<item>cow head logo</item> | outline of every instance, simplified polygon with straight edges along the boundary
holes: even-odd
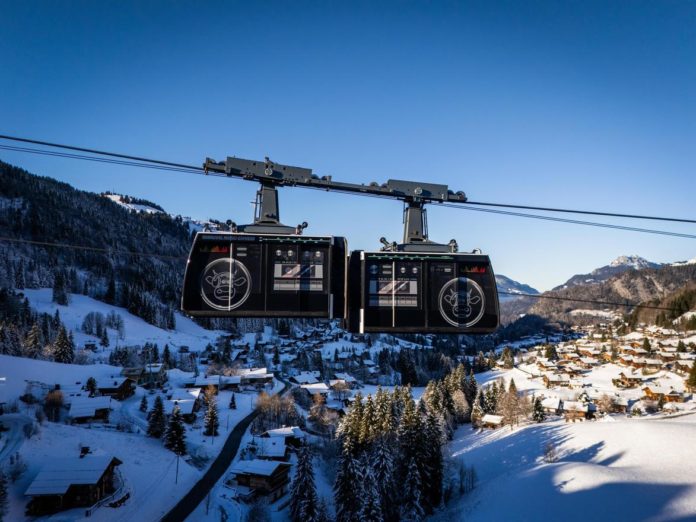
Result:
[[[438,301],[438,306],[441,314],[446,321],[453,326],[458,327],[470,327],[476,324],[483,316],[485,309],[485,296],[483,291],[479,284],[472,280],[465,277],[459,277],[448,281],[442,288],[439,294]]]
[[[242,305],[248,299],[251,289],[251,276],[244,264],[237,260],[226,258],[222,258],[211,262],[207,265],[202,274],[200,283],[201,295],[205,303],[216,310],[231,311]]]

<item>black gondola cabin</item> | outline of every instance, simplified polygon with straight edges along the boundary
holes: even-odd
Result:
[[[200,232],[195,237],[186,268],[181,310],[193,316],[206,317],[279,317],[344,318],[345,308],[346,261],[347,244],[345,238],[274,235],[224,232]]]
[[[499,325],[499,304],[494,274],[488,256],[477,254],[409,252],[376,252],[354,251],[350,255],[349,267],[348,326],[351,331],[357,333],[379,332],[390,333],[424,333],[477,334],[493,332]]]

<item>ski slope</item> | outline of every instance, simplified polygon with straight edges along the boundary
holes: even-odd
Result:
[[[507,428],[479,433],[466,426],[459,429],[449,447],[452,455],[475,467],[480,483],[471,494],[452,503],[435,519],[478,521],[505,520],[629,521],[696,520],[696,480],[694,473],[696,458],[696,414],[677,418],[647,419],[633,419],[622,416],[610,417],[603,421],[566,424],[562,421],[546,422],[512,430]],[[556,463],[545,463],[542,458],[544,445],[551,440],[556,446],[560,457]]]

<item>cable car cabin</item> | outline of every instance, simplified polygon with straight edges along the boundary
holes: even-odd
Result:
[[[392,333],[422,333],[479,334],[492,332],[499,326],[499,304],[494,274],[488,256],[477,254],[409,252],[375,252],[355,251],[350,254],[349,266],[348,329],[355,333],[379,332]]]
[[[192,316],[207,317],[277,317],[344,318],[345,308],[345,297],[347,242],[343,237],[318,237],[220,232],[200,232],[195,237],[186,268],[181,309]]]

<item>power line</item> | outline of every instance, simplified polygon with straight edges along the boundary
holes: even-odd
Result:
[[[195,171],[199,174],[206,171],[200,166],[179,163],[132,155],[50,142],[45,141],[6,135],[0,135],[0,139],[45,146],[105,156],[139,162],[141,164],[131,166],[145,167],[142,163],[146,163],[179,169],[184,169],[176,171],[188,172]],[[696,224],[696,220],[692,219],[618,213],[598,211],[522,205],[472,201],[466,201],[468,205],[534,210],[548,212],[568,213],[632,219],[655,220],[670,222]],[[8,150],[14,150],[23,152],[40,153],[37,149],[30,150],[8,149],[4,146]],[[93,157],[75,157],[73,159],[88,159],[92,161],[98,161]],[[568,223],[583,224],[589,224],[589,222],[576,223],[571,219]],[[529,217],[529,214],[518,214],[522,217]],[[608,228],[619,228],[621,227],[607,225]],[[681,238],[690,236],[677,236]],[[629,227],[623,230],[631,230]],[[674,235],[669,233],[665,234]]]
[[[661,230],[649,229],[589,221],[578,220],[533,214],[492,209],[488,209],[472,207],[465,205],[458,205],[443,203],[440,206],[462,210],[466,210],[518,217],[528,218],[563,223],[589,226],[635,232],[645,233],[690,239],[696,239],[696,235]]]
[[[650,305],[646,305],[639,303],[623,303],[575,298],[571,298],[544,294],[532,294],[502,291],[498,291],[498,294],[520,297],[526,297],[530,298],[563,301],[579,302],[583,303],[610,306],[651,309],[667,311],[675,311],[671,308]]]
[[[183,261],[187,259],[186,257],[160,254],[106,249],[108,248],[94,247],[74,244],[62,243],[57,243],[16,238],[6,237],[0,237],[0,241],[41,246],[81,250],[103,253],[111,255],[123,255],[141,257],[149,257]]]

